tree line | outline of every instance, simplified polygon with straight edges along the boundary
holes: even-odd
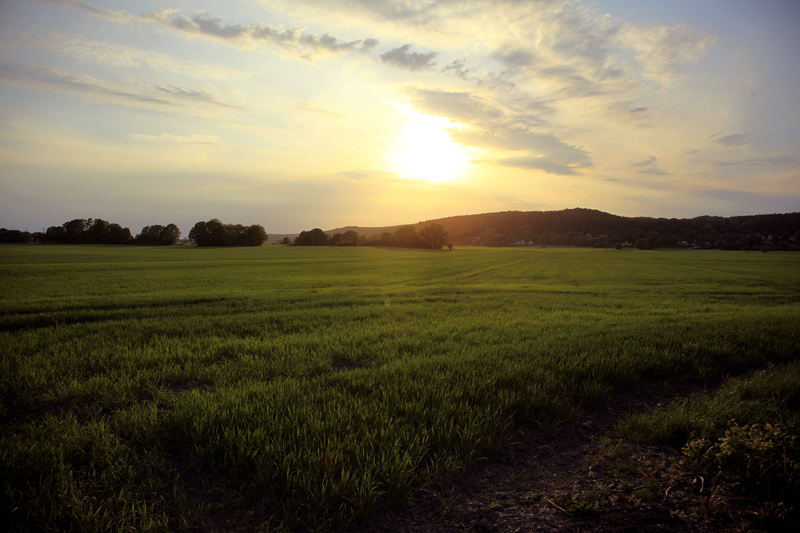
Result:
[[[441,249],[445,246],[452,250],[448,232],[444,226],[440,224],[432,223],[418,230],[414,225],[400,226],[393,232],[374,233],[370,235],[360,234],[353,230],[349,230],[343,233],[336,233],[330,236],[320,228],[303,231],[294,239],[293,244],[297,246],[380,246],[431,249]],[[284,243],[289,245],[289,239],[285,238]]]
[[[137,236],[133,236],[129,228],[100,219],[76,219],[66,222],[59,226],[52,226],[41,232],[30,232],[0,228],[0,243],[28,243],[35,242],[53,244],[131,244],[155,246],[166,246],[178,244],[181,234],[180,229],[174,224],[145,226]],[[224,224],[218,219],[213,219],[206,222],[197,222],[189,234],[189,240],[199,246],[259,246],[268,240],[268,235],[261,225],[244,226],[239,224]]]
[[[596,210],[579,208],[556,211],[528,212],[513,211],[451,217],[418,223],[418,227],[432,222],[443,225],[449,233],[453,244],[491,246],[548,245],[566,245],[603,247],[626,243],[634,245],[641,239],[646,239],[651,246],[662,248],[689,248],[739,250],[761,250],[765,247],[777,250],[800,250],[800,213],[770,214],[731,217],[703,216],[687,219],[639,217],[623,217]]]
[[[268,240],[268,235],[263,227],[259,225],[244,226],[240,224],[224,224],[218,219],[212,219],[208,221],[196,223],[188,235],[189,240],[199,246],[260,246]]]

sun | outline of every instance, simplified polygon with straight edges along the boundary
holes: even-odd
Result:
[[[464,127],[445,118],[421,113],[411,108],[405,108],[406,121],[402,129],[394,136],[390,151],[390,170],[408,178],[420,179],[432,182],[457,181],[466,176],[472,166],[470,162],[471,157],[470,150],[451,140],[450,131]]]

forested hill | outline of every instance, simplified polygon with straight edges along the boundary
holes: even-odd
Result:
[[[557,211],[513,211],[457,216],[419,222],[413,225],[418,229],[431,223],[443,224],[448,231],[451,243],[496,246],[531,244],[562,244],[591,245],[603,243],[633,243],[642,238],[647,238],[657,247],[686,247],[740,249],[764,246],[789,249],[797,248],[800,244],[800,213],[774,214],[728,217],[704,216],[688,219],[637,217],[625,217],[590,209],[577,208]],[[367,235],[395,230],[399,226],[379,227],[361,227],[350,226],[326,231],[330,235],[351,230]]]

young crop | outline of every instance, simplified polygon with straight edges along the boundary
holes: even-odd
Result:
[[[588,249],[456,249],[450,252],[356,247],[157,248],[98,246],[0,246],[0,453],[0,521],[18,531],[214,529],[222,516],[233,530],[343,527],[371,513],[377,505],[402,503],[419,491],[452,486],[472,463],[510,440],[515,422],[525,421],[553,431],[579,408],[602,408],[618,391],[634,389],[645,381],[709,380],[797,359],[800,340],[799,257],[789,254],[651,252],[644,254],[608,254]],[[741,432],[725,435],[728,427],[702,411],[695,399],[657,415],[658,438],[683,446],[701,427],[711,427],[725,461],[737,463],[738,451],[767,441],[751,421],[737,414]],[[750,388],[795,402],[791,387],[756,379]],[[595,501],[576,502],[575,513],[592,513]],[[629,422],[629,432],[643,434],[645,423]]]

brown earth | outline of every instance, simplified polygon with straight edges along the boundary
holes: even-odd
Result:
[[[536,532],[560,533],[761,531],[752,520],[743,518],[756,507],[749,507],[746,500],[731,496],[724,481],[684,473],[680,451],[667,447],[632,444],[613,432],[615,424],[628,413],[647,410],[674,397],[672,393],[661,397],[649,391],[617,398],[609,408],[592,411],[580,410],[574,420],[563,425],[549,435],[534,427],[521,425],[516,428],[515,441],[495,454],[472,465],[462,480],[450,486],[420,492],[403,507],[377,510],[370,519],[346,530],[355,533],[441,533],[460,532],[479,533]]]

